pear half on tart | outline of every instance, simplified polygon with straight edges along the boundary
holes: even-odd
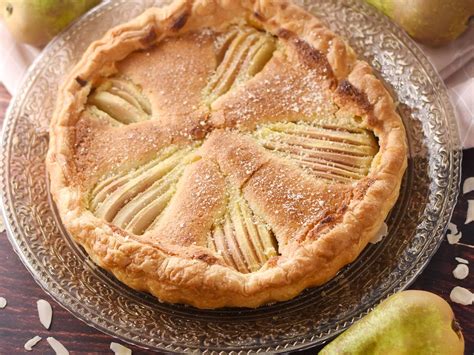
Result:
[[[307,288],[327,282],[346,264],[353,262],[379,229],[398,196],[401,179],[405,169],[407,149],[404,127],[389,94],[373,74],[367,63],[357,60],[352,49],[308,12],[287,1],[180,0],[162,9],[152,8],[130,22],[112,29],[100,40],[91,45],[62,86],[51,127],[51,138],[47,161],[53,195],[66,229],[97,263],[132,288],[149,292],[166,302],[190,304],[199,308],[256,307],[266,303],[291,299]]]

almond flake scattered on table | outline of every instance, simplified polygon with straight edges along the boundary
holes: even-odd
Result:
[[[468,206],[466,218],[465,224],[469,224],[470,222],[474,221],[474,200],[468,200]]]
[[[372,244],[375,244],[381,241],[388,233],[388,227],[386,223],[384,222],[379,230],[369,242]]]
[[[49,330],[51,324],[52,318],[52,308],[49,302],[45,300],[41,299],[37,301],[37,307],[39,318],[41,323],[45,328]]]
[[[457,244],[461,238],[462,237],[462,233],[460,232],[456,234],[447,234],[447,237],[446,235],[449,244]]]
[[[57,340],[53,337],[47,337],[47,341],[53,350],[55,351],[56,355],[69,355],[69,351],[65,348],[63,344],[62,344]]]
[[[469,264],[469,261],[465,259],[459,257],[455,257],[455,260],[459,262],[459,263],[468,264]]]
[[[1,309],[5,308],[7,304],[7,300],[3,297],[0,297],[0,309]]]
[[[110,347],[110,348],[114,353],[116,355],[130,355],[132,354],[132,350],[126,347],[121,344],[115,342],[111,342]]]
[[[454,277],[461,280],[466,278],[467,277],[469,273],[469,269],[467,265],[465,264],[458,264],[454,270],[452,271]]]
[[[448,231],[449,229],[449,233],[447,234],[458,234],[458,230],[457,225],[451,222],[449,222],[447,228]]]
[[[39,336],[35,336],[27,341],[24,345],[24,349],[28,351],[32,351],[33,350],[32,347],[34,347],[42,338]]]
[[[461,287],[457,286],[452,289],[452,290],[450,294],[450,299],[454,302],[463,305],[471,305],[474,301],[474,294],[470,291],[468,289]]]
[[[462,232],[458,231],[458,229],[456,225],[451,222],[449,222],[447,227],[447,231],[446,235],[448,243],[451,244],[455,244],[460,245],[465,247],[474,248],[474,246],[469,244],[461,243],[459,242],[462,237]],[[474,207],[473,210],[474,212]]]
[[[465,180],[463,186],[463,194],[466,194],[474,190],[474,177],[470,177]]]

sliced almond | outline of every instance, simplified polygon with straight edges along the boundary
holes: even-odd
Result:
[[[469,261],[465,259],[459,257],[455,257],[455,260],[459,262],[460,263],[465,264],[469,264]]]
[[[24,349],[27,351],[31,351],[33,350],[32,347],[34,347],[42,338],[39,336],[35,336],[27,341],[24,345]]]
[[[474,177],[470,177],[465,180],[463,186],[463,194],[466,194],[474,190]]]
[[[447,229],[448,229],[450,233],[448,234],[458,234],[458,230],[457,225],[453,224],[455,223],[449,222],[448,225]]]
[[[7,300],[3,297],[0,297],[0,309],[1,309],[5,308],[7,304]]]
[[[468,289],[461,287],[458,286],[454,287],[450,294],[450,298],[453,302],[464,305],[471,305],[474,301],[474,294],[470,291]]]
[[[449,244],[457,244],[461,238],[462,237],[462,233],[460,232],[457,234],[447,234],[447,239]]]
[[[40,321],[43,326],[47,329],[49,329],[51,324],[52,318],[52,308],[49,302],[45,300],[41,299],[37,301],[37,308]]]
[[[132,354],[132,350],[118,343],[112,342],[111,341],[110,348],[114,353],[116,355],[130,355]]]
[[[56,355],[69,355],[69,351],[64,347],[64,345],[54,338],[52,337],[47,337],[47,341],[51,347],[55,352]]]
[[[458,264],[454,270],[453,271],[453,276],[457,279],[464,279],[468,276],[469,272],[469,269],[467,265],[463,264]]]

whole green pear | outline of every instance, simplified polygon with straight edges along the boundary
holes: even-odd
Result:
[[[427,291],[410,290],[397,293],[390,297],[379,305],[371,312],[353,325],[346,331],[325,347],[319,354],[324,355],[342,354],[359,355],[440,355],[464,355],[464,340],[462,334],[455,321],[453,312],[449,304],[440,297]]]
[[[439,46],[447,43],[453,40],[463,33],[467,28],[470,17],[474,15],[474,0],[365,0],[369,3],[373,5],[383,12],[407,31],[412,37],[421,42],[433,46]]]
[[[43,46],[47,43],[64,28],[75,19],[100,2],[100,0],[0,0],[0,13],[9,30],[17,41],[27,43],[36,46]]]

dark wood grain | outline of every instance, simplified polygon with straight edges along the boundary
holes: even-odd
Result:
[[[43,337],[53,336],[62,342],[72,354],[98,354],[111,353],[109,346],[111,341],[119,341],[92,328],[75,318],[55,302],[37,285],[14,252],[6,237],[5,233],[0,233],[0,295],[8,300],[7,308],[0,310],[0,354],[14,354],[24,351],[23,346],[28,339],[36,335]],[[450,245],[444,241],[426,269],[410,288],[427,290],[437,294],[449,301],[449,294],[453,287],[459,285],[474,290],[474,282],[471,276],[464,280],[456,280],[452,275],[452,271],[457,264],[454,257],[458,256],[474,262],[474,250],[466,247]],[[474,310],[472,306],[461,306],[450,302],[463,331],[466,341],[466,354],[472,354],[474,350]],[[460,196],[453,218],[454,223],[458,225],[464,236],[463,241],[468,244],[474,232],[474,224],[464,225],[466,214],[468,198],[474,199],[474,192],[465,196]],[[41,298],[46,299],[52,304],[54,311],[54,317],[50,332],[44,329],[37,318],[36,301]],[[464,151],[463,168],[463,179],[469,176],[474,176],[474,149]],[[2,122],[10,97],[5,89],[0,84],[0,118]],[[42,340],[34,349],[38,353],[53,354],[46,341]],[[134,354],[149,354],[154,353],[129,345]],[[314,348],[309,350],[299,352],[298,354],[315,354],[318,350]]]

